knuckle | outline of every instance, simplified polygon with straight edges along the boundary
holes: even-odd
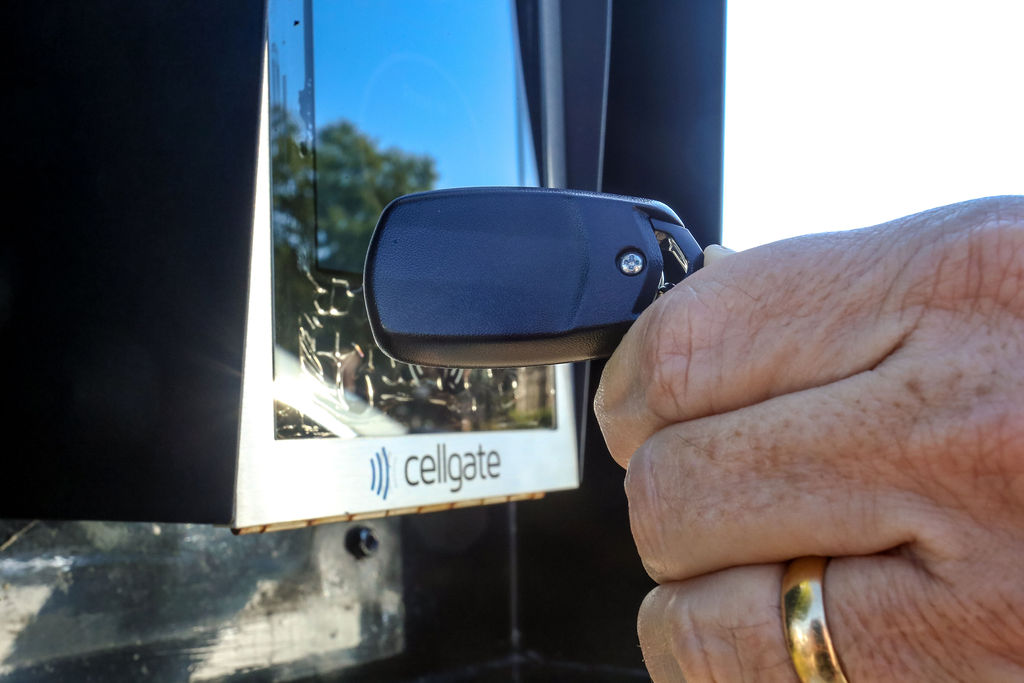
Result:
[[[694,305],[695,299],[691,290],[683,290],[691,295],[685,298],[682,291],[656,308],[654,321],[646,328],[643,340],[643,372],[647,380],[646,409],[658,418],[670,422],[686,419],[690,414],[689,388],[694,360],[700,341],[696,336],[697,328],[693,323],[694,319],[702,317]]]
[[[911,275],[908,304],[924,304],[944,310],[968,310],[973,315],[1011,310],[1024,317],[1024,197],[994,197],[964,203],[926,213],[917,224],[917,247],[908,264]]]
[[[791,683],[795,680],[792,664],[779,644],[765,635],[766,624],[738,627],[727,624],[693,624],[688,630],[675,629],[676,650],[683,661],[682,668],[688,675],[688,680],[782,682]]]
[[[638,629],[642,643],[661,639],[658,650],[671,652],[687,681],[783,681],[790,683],[795,680],[792,665],[781,642],[781,629],[770,605],[761,618],[745,614],[742,618],[728,617],[729,607],[708,605],[707,597],[696,593],[701,589],[679,584],[656,587],[644,600],[638,620]]]
[[[969,231],[966,244],[967,276],[968,282],[974,284],[978,294],[985,298],[1008,299],[1004,303],[1020,302],[1021,286],[1024,282],[1024,202],[1016,202],[1003,199],[985,200],[983,207]]]
[[[725,521],[722,516],[723,500],[711,492],[718,490],[711,477],[705,456],[697,452],[703,445],[680,435],[676,429],[659,432],[636,451],[630,460],[624,484],[629,506],[630,524],[639,556],[651,578],[660,583],[683,580],[705,571],[710,557],[718,555],[712,548],[716,540],[716,529]]]
[[[663,512],[665,493],[661,487],[661,479],[655,475],[653,461],[650,456],[649,445],[645,444],[634,455],[629,463],[624,483],[629,506],[630,525],[639,556],[646,570],[652,579],[660,583],[668,578],[670,569],[665,541],[664,525],[667,517]]]
[[[611,420],[607,408],[605,391],[606,389],[605,376],[603,373],[601,379],[595,392],[593,405],[595,418],[602,433],[606,435],[611,427]]]
[[[646,595],[641,604],[638,615],[638,634],[643,641],[656,634],[664,633],[666,617],[665,612],[665,605],[672,593],[673,587],[657,586]]]
[[[683,580],[705,571],[710,558],[715,557],[716,530],[726,523],[727,510],[730,506],[723,496],[714,494],[720,490],[716,480],[714,460],[720,455],[715,440],[696,435],[690,436],[675,428],[658,433],[637,450],[630,461],[625,480],[631,528],[640,558],[652,579],[660,583]]]
[[[632,341],[626,339],[604,366],[594,398],[593,407],[595,417],[611,456],[621,465],[625,467],[634,448],[638,430],[638,425],[633,417],[635,413],[633,396],[634,378],[629,376],[628,371],[630,364],[625,358],[632,355]]]

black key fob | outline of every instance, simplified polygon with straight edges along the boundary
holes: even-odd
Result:
[[[674,212],[662,203],[646,199],[588,192],[531,188],[504,187],[442,190],[408,195],[395,199],[383,211],[370,242],[364,273],[364,292],[372,334],[382,350],[396,360],[419,365],[451,367],[514,367],[569,362],[609,356],[634,320],[660,293],[701,267],[702,250]]]

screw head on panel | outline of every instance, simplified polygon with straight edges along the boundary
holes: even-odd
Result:
[[[375,554],[379,548],[379,541],[372,529],[365,526],[356,526],[349,530],[346,535],[345,544],[350,553],[358,559],[369,557]]]
[[[638,251],[630,249],[623,252],[618,258],[618,265],[621,272],[626,275],[633,276],[642,272],[645,266],[645,260],[643,255]]]

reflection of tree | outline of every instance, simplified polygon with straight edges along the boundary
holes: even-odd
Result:
[[[431,189],[437,178],[434,159],[394,149],[384,149],[344,120],[321,128],[315,143],[315,170],[310,134],[279,108],[273,108],[272,125],[275,344],[298,359],[302,373],[317,382],[317,405],[344,420],[371,405],[415,432],[552,426],[548,370],[447,370],[416,367],[393,362],[374,348],[362,297],[361,274],[366,248],[380,212],[392,199],[403,194]],[[328,432],[293,407],[277,404],[277,432],[280,437],[329,436]],[[525,375],[528,386],[542,389],[524,394],[521,381]],[[314,229],[319,232],[314,252]]]
[[[410,155],[396,149],[379,150],[375,142],[345,120],[322,127],[316,141],[316,169],[306,131],[284,110],[275,106],[271,120],[274,217],[274,265],[277,344],[296,354],[300,352],[299,330],[294,327],[300,316],[317,314],[321,318],[335,317],[342,338],[360,343],[363,348],[373,345],[359,290],[365,253],[378,216],[389,201],[403,194],[431,189],[438,177],[431,157]],[[345,271],[349,276],[330,277],[319,270]],[[314,225],[320,228],[314,252]]]
[[[362,134],[350,123],[344,121],[325,127],[318,136],[317,147],[318,200],[318,251],[320,267],[338,271],[361,272],[367,246],[378,217],[387,203],[400,195],[432,189],[438,178],[434,160],[427,156],[412,155],[394,148],[380,150],[373,140]]]

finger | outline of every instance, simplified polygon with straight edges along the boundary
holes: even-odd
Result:
[[[704,258],[704,266],[705,268],[727,256],[737,252],[721,245],[713,244],[705,248],[703,252]]]
[[[827,567],[823,592],[828,630],[845,674],[850,681],[906,681],[1013,680],[1012,667],[987,654],[970,632],[985,627],[985,613],[954,607],[944,588],[913,563],[899,555],[831,559]],[[780,609],[780,590],[784,564],[732,568],[686,581],[659,586],[645,599],[638,620],[638,631],[645,660],[655,682],[674,681],[758,681],[795,683],[797,679],[785,645]]]
[[[884,307],[890,277],[873,271],[884,268],[882,261],[868,262],[862,250],[879,251],[886,232],[876,229],[846,234],[800,238],[730,255],[680,283],[641,314],[607,363],[599,388],[595,409],[613,457],[623,465],[646,438],[667,424],[733,410],[774,396],[825,384],[872,367],[896,347],[909,327],[896,306]]]
[[[905,340],[917,321],[926,298],[935,294],[940,280],[954,289],[968,271],[969,250],[963,246],[973,227],[993,219],[1002,206],[995,199],[954,205],[865,230],[797,238],[734,254],[686,279],[641,314],[605,367],[594,408],[612,454],[624,467],[635,449],[649,436],[667,424],[732,410],[781,394],[820,386],[877,366]]]
[[[880,385],[901,384],[894,371],[876,371],[824,387],[778,397],[743,409],[666,428],[647,441],[634,456],[627,471],[626,488],[632,529],[640,557],[655,581],[680,580],[732,566],[776,562],[804,555],[866,555],[913,542],[921,553],[936,552],[947,544],[960,507],[955,498],[946,500],[922,488],[939,443],[951,448],[950,435],[940,424],[920,421],[915,404],[909,400],[899,409],[900,397],[876,406]]]
[[[989,632],[992,615],[970,605],[970,596],[961,596],[962,604],[916,564],[898,555],[876,555],[868,557],[833,558],[827,565],[822,588],[827,629],[848,681],[1018,681],[1022,671],[1012,657],[996,656],[979,644],[978,632]],[[796,683],[794,666],[785,649],[779,600],[783,564],[731,568],[689,581],[657,587],[644,601],[638,620],[639,641],[655,683],[667,681],[759,681]]]
[[[833,643],[849,681],[895,680],[910,681],[1020,681],[1024,675],[1024,657],[1019,648],[1020,618],[1005,600],[993,599],[992,585],[1005,582],[1005,565],[992,573],[974,557],[968,570],[974,580],[952,582],[923,566],[916,558],[900,549],[889,554],[866,557],[833,558],[827,566],[824,587],[826,617]]]
[[[658,586],[644,599],[638,618],[638,633],[645,663],[654,683],[716,681],[747,681],[796,683],[797,679],[788,655],[779,615],[779,594],[783,572],[782,564],[736,568],[682,582]]]
[[[961,328],[944,319],[923,326],[941,325],[932,335],[909,341],[878,368],[831,384],[781,396],[731,412],[666,427],[643,444],[631,461],[625,478],[631,522],[640,557],[655,580],[678,580],[734,565],[774,562],[804,555],[866,555],[908,543],[922,559],[964,554],[965,529],[976,528],[978,515],[985,515],[987,529],[999,526],[999,501],[1010,500],[1017,465],[995,456],[1021,434],[1011,407],[1019,394],[1019,352],[993,356],[1000,337],[978,332],[965,339]],[[955,351],[939,351],[928,337],[953,340]],[[984,499],[975,512],[967,502]]]

